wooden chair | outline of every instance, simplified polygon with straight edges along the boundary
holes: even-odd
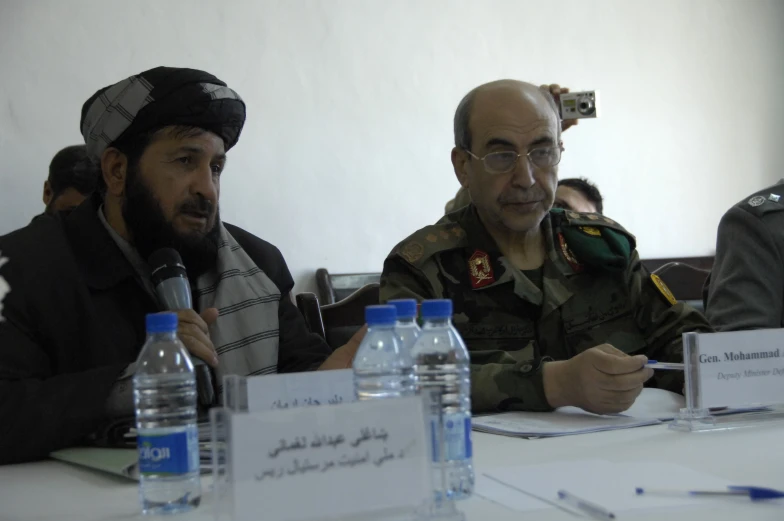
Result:
[[[319,294],[319,299],[322,305],[329,305],[343,300],[368,284],[379,284],[382,273],[330,274],[327,269],[321,268],[316,271],[316,281]]]
[[[365,306],[379,304],[379,296],[380,284],[372,283],[362,287],[344,299],[336,303],[320,306],[318,297],[311,293],[303,293],[296,296],[297,305],[304,317],[311,331],[321,335],[333,350],[345,344],[365,323]]]

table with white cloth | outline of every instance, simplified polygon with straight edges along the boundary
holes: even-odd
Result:
[[[522,439],[474,432],[474,462],[477,476],[501,467],[595,458],[616,462],[646,460],[672,462],[737,483],[784,488],[784,425],[772,423],[749,428],[698,433],[686,433],[669,430],[666,424],[624,430],[542,439]],[[27,464],[0,466],[0,521],[76,521],[121,520],[141,518],[136,483],[54,460]],[[621,521],[631,520],[780,521],[784,520],[784,502],[756,503],[746,500],[709,498],[697,508],[619,512],[616,517]],[[476,496],[458,504],[469,521],[573,520],[581,518],[555,508],[526,512],[515,511],[503,505]],[[172,517],[180,521],[212,520],[210,477],[203,477],[205,494],[201,506],[192,512]],[[346,490],[343,495],[350,500],[351,490]],[[266,519],[261,512],[258,519]]]

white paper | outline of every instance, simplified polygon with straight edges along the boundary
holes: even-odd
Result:
[[[423,403],[420,397],[359,402],[330,407],[311,407],[232,415],[230,427],[230,457],[235,519],[239,521],[255,521],[261,517],[283,521],[330,518],[375,511],[419,506],[432,495],[432,487]]]
[[[552,412],[510,412],[474,417],[472,421],[474,430],[490,433],[524,437],[548,437],[597,432],[651,425],[659,423],[657,419],[640,419],[621,416],[598,415],[587,412],[575,407],[564,407]]]
[[[779,404],[784,402],[784,329],[758,330],[705,334],[697,334],[701,406],[706,408],[723,406],[736,407]],[[740,358],[759,357],[745,360]]]
[[[353,372],[350,368],[343,370],[317,371],[247,377],[248,412],[257,412],[276,409],[286,409],[306,406],[327,405],[334,405],[344,403],[351,403],[356,401],[354,387]]]
[[[669,421],[678,417],[681,409],[685,407],[685,399],[682,395],[661,389],[651,388],[645,388],[628,410],[624,411],[621,415],[640,419],[657,419],[661,421]],[[711,414],[715,416],[719,416],[764,410],[766,407],[732,407],[713,410],[711,410]]]
[[[565,490],[585,500],[599,505],[615,513],[619,511],[678,507],[693,505],[704,505],[709,499],[684,495],[663,496],[637,495],[635,491],[636,487],[651,489],[681,490],[685,491],[698,489],[713,490],[725,490],[730,483],[723,479],[676,464],[664,462],[641,461],[613,463],[608,461],[586,460],[576,460],[525,466],[510,467],[492,470],[485,473],[503,482],[548,501],[558,502],[557,490]]]

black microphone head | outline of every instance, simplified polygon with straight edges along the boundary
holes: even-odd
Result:
[[[151,278],[154,285],[157,285],[164,280],[174,277],[187,278],[187,272],[180,255],[174,248],[162,248],[153,252],[148,259],[148,263],[152,271]]]

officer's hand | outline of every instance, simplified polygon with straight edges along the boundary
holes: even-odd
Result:
[[[322,364],[318,370],[323,370],[346,369],[352,367],[354,357],[367,331],[367,326],[364,326],[344,345],[334,351]]]
[[[556,84],[549,85],[542,85],[540,88],[543,90],[547,91],[552,95],[555,100],[556,104],[560,109],[560,96],[563,92],[564,94],[569,92],[569,88],[563,88]],[[577,125],[580,121],[577,119],[569,119],[565,120],[562,120],[562,132],[573,126]]]
[[[218,317],[218,310],[215,308],[207,308],[200,315],[191,309],[180,310],[176,311],[178,318],[178,336],[188,350],[191,355],[199,358],[212,367],[216,367],[218,363],[217,353],[209,335],[208,326],[215,322]]]
[[[645,355],[630,356],[608,344],[603,344],[585,351],[567,361],[545,363],[543,370],[544,385],[546,397],[551,406],[556,407],[567,405],[577,406],[587,411],[599,414],[619,413],[629,408],[642,391],[644,382],[653,376],[653,369],[643,367],[649,361]]]

